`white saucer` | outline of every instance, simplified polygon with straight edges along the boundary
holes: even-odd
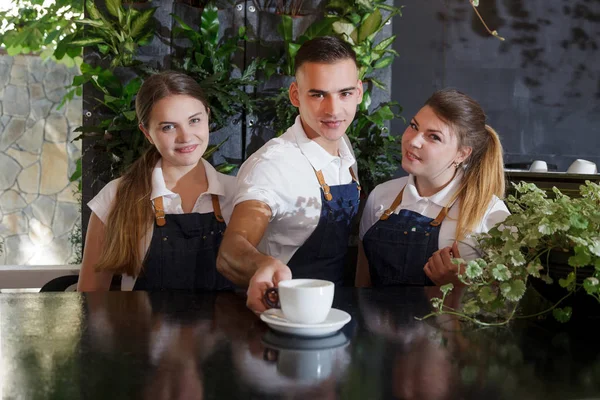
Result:
[[[294,335],[316,337],[326,336],[338,331],[351,320],[351,316],[344,311],[338,309],[332,308],[327,317],[323,322],[316,324],[301,324],[288,321],[283,315],[281,309],[270,309],[262,313],[260,317],[272,330]]]

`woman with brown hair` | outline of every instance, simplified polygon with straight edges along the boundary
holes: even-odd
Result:
[[[125,290],[187,290],[204,289],[215,290],[233,288],[232,284],[217,272],[215,262],[222,235],[232,211],[231,201],[235,190],[235,178],[219,173],[202,157],[209,143],[209,108],[201,88],[194,79],[184,74],[168,71],[153,75],[145,80],[136,97],[136,109],[140,129],[152,145],[120,178],[110,182],[88,204],[92,211],[87,231],[85,248],[78,286],[79,291],[108,290],[114,274],[122,274],[121,288]]]
[[[486,117],[480,105],[470,97],[456,90],[446,89],[434,93],[411,121],[402,137],[402,167],[410,176],[389,181],[377,186],[369,196],[361,219],[359,253],[356,277],[356,286],[429,285],[460,284],[457,275],[459,267],[451,262],[452,258],[462,258],[468,261],[478,257],[477,245],[471,234],[486,232],[507,217],[509,212],[502,199],[505,188],[502,149],[498,135],[486,122]]]

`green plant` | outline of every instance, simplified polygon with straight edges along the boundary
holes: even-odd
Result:
[[[573,270],[564,277],[559,279],[559,284],[564,290],[564,296],[550,307],[539,314],[551,311],[557,320],[564,322],[569,319],[573,311],[571,307],[558,308],[561,302],[582,289],[600,303],[600,185],[587,181],[580,188],[580,197],[568,197],[553,187],[551,197],[532,183],[513,184],[515,193],[508,196],[506,202],[512,214],[502,223],[492,229],[486,234],[478,235],[478,241],[483,257],[467,262],[461,259],[453,260],[458,264],[467,264],[459,277],[467,286],[467,298],[461,310],[451,309],[443,305],[444,297],[453,289],[452,284],[442,287],[443,297],[433,300],[434,314],[448,313],[458,315],[477,323],[491,325],[506,324],[514,317],[525,317],[517,314],[519,302],[525,293],[529,277],[541,278],[548,284],[553,284],[551,254],[555,251],[569,253],[568,264]],[[588,276],[581,280],[584,271]]]
[[[211,130],[217,130],[227,125],[232,117],[242,115],[243,112],[252,113],[255,107],[254,102],[244,88],[255,86],[257,82],[254,77],[260,60],[254,59],[238,77],[231,71],[237,67],[232,64],[232,57],[240,48],[237,43],[247,39],[244,27],[240,28],[238,35],[227,39],[219,40],[218,36],[220,23],[218,17],[218,9],[214,6],[206,6],[202,12],[200,26],[198,30],[191,28],[175,15],[171,14],[180,26],[174,30],[175,34],[186,38],[188,42],[185,47],[183,56],[174,58],[173,63],[176,69],[185,72],[197,80],[207,96],[211,109]]]
[[[354,147],[359,170],[361,187],[368,193],[379,183],[388,180],[390,176],[400,165],[401,157],[401,152],[397,142],[398,137],[387,133],[386,123],[396,118],[402,118],[399,113],[403,110],[398,103],[393,101],[382,103],[371,112],[361,106],[353,122],[349,128],[347,134]]]
[[[154,36],[154,26],[152,18],[157,7],[139,11],[130,6],[126,10],[122,5],[121,0],[106,0],[106,6],[110,16],[106,16],[98,10],[93,0],[85,0],[85,7],[90,18],[75,21],[86,28],[78,30],[69,41],[69,47],[74,48],[79,48],[87,46],[95,46],[103,56],[109,57],[111,67],[122,66],[132,66],[138,63],[134,58],[139,46],[143,46],[151,42]]]
[[[357,55],[357,60],[359,67],[359,78],[369,85],[374,85],[381,89],[386,89],[383,84],[372,76],[375,70],[389,67],[398,53],[391,48],[395,39],[395,35],[377,41],[376,38],[390,20],[397,15],[401,15],[401,8],[387,5],[384,0],[331,0],[326,7],[327,13],[330,18],[336,18],[332,26],[334,32],[339,35],[352,46]],[[370,96],[363,100],[370,103]],[[371,92],[370,88],[365,92]]]
[[[76,30],[75,21],[83,17],[83,0],[55,0],[49,4],[42,0],[18,0],[13,2],[12,8],[7,11],[0,12],[0,20],[4,21],[0,28],[0,45],[4,46],[9,55],[25,54],[40,51],[42,58],[53,57],[54,60],[61,60],[70,67],[81,60],[81,49],[67,47],[69,42]]]

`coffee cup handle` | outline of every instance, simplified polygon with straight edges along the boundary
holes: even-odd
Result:
[[[278,288],[274,287],[270,288],[268,288],[265,292],[263,298],[265,303],[271,308],[280,308],[280,305],[278,293]]]

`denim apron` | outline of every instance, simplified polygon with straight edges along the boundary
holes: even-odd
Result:
[[[216,259],[218,251],[226,225],[221,214],[219,200],[217,195],[212,195],[213,208],[214,212],[208,213],[164,214],[163,197],[159,197],[154,200],[155,215],[155,225],[153,235],[143,268],[135,283],[133,290],[218,290],[233,289],[233,284],[216,271]]]
[[[366,233],[363,238],[363,246],[368,261],[372,285],[376,287],[399,285],[430,286],[435,285],[425,273],[423,269],[428,260],[439,247],[439,235],[441,224],[448,212],[449,207],[444,207],[435,219],[424,216],[416,212],[404,209],[395,215],[394,211],[401,203],[404,187],[398,195],[391,206],[384,212],[380,218]]]
[[[338,285],[343,284],[345,261],[351,229],[351,223],[358,211],[360,188],[354,173],[350,167],[350,173],[352,177],[352,183],[328,187],[321,171],[314,171],[321,187],[321,212],[319,221],[314,231],[304,244],[295,252],[288,264],[294,278],[308,278],[328,280]]]

